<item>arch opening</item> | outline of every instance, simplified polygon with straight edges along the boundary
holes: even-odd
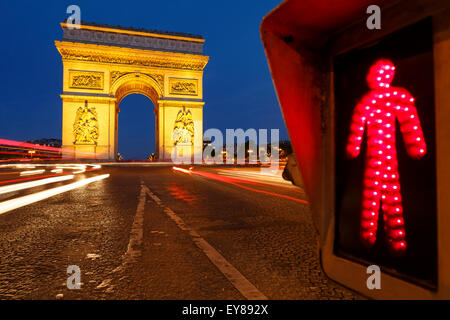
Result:
[[[144,94],[136,92],[130,93],[123,97],[119,103],[120,110],[117,117],[117,142],[118,154],[122,160],[128,161],[147,160],[152,153],[156,156],[156,122],[155,107],[152,101]]]
[[[117,142],[115,151],[117,159],[130,160],[145,160],[152,156],[155,160],[158,156],[157,107],[161,92],[157,83],[149,76],[136,73],[124,76],[118,79],[111,89],[116,99],[116,120],[115,133]],[[152,108],[149,108],[149,100],[150,100]]]

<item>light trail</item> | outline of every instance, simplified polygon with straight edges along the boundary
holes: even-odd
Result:
[[[0,151],[0,154],[4,154],[19,155],[23,155],[30,156],[30,154],[28,153],[13,152],[5,151]],[[43,154],[34,154],[31,156],[36,157],[62,157],[61,155],[57,155],[49,154],[51,155]]]
[[[35,168],[36,166],[45,167],[56,167],[56,169],[50,171],[56,174],[45,175],[34,177],[16,179],[3,181],[0,181],[0,185],[3,184],[32,180],[63,175],[63,169],[74,169],[79,171],[73,172],[73,174],[78,173],[98,170],[102,168],[102,166],[98,164],[88,164],[84,165],[74,164],[37,164],[33,165],[27,164],[10,164],[8,165],[0,165],[1,168],[13,167],[22,168]],[[86,170],[85,166],[89,166],[92,167]]]
[[[305,192],[300,188],[292,185],[292,183],[283,179],[281,175],[266,174],[257,172],[250,172],[234,170],[223,170],[218,172],[218,174],[233,177],[235,177],[245,183],[245,182],[249,181],[254,182],[261,182],[267,184],[278,186],[291,189],[296,192],[303,193]]]
[[[240,183],[244,183],[262,186],[264,186],[264,183],[252,182],[248,181],[230,177],[207,172],[199,171],[188,170],[183,168],[173,166],[173,170],[178,171],[185,173],[193,174],[198,175],[211,179],[224,182],[233,185],[237,187],[255,192],[261,193],[281,198],[289,199],[290,200],[304,204],[310,204],[307,200],[300,199],[290,196],[273,192],[257,189],[246,186],[241,185]]]
[[[29,195],[5,201],[0,203],[0,214],[31,204],[51,197],[68,191],[82,187],[94,182],[108,178],[111,175],[107,174],[98,175],[97,176],[85,179],[66,185],[54,188]]]
[[[19,150],[26,151],[33,150],[35,149],[25,148],[18,147],[6,146],[8,147],[4,146],[0,146],[0,148],[4,148],[8,150]],[[55,156],[58,155],[59,151],[50,151],[44,150],[44,152],[53,153],[55,153]]]
[[[19,164],[15,165],[16,167],[17,168],[21,168],[32,169],[36,168],[36,166],[31,164]]]
[[[32,175],[41,173],[45,172],[45,169],[39,169],[39,170],[23,171],[20,173],[20,176],[28,175]]]
[[[58,174],[46,175],[34,177],[24,178],[16,179],[12,180],[0,181],[0,184],[3,184],[17,182],[30,180],[34,180],[44,178],[56,176],[60,176],[64,174],[62,173],[60,174]]]
[[[79,165],[73,164],[71,165],[60,165],[55,168],[58,169],[69,169],[76,170],[78,171],[73,171],[74,174],[82,173],[86,171],[86,165]]]
[[[4,159],[0,160],[0,162],[7,162],[16,161],[25,162],[29,162],[35,159],[20,158],[16,158],[14,159]],[[51,159],[45,159],[48,160],[53,160]],[[60,160],[59,158],[58,160]]]
[[[42,150],[49,151],[62,152],[75,154],[79,155],[83,154],[91,156],[95,156],[95,153],[85,152],[76,151],[68,149],[64,149],[55,147],[44,146],[25,142],[22,142],[4,139],[0,139],[0,145],[3,145],[17,147],[21,147],[30,149],[35,150]]]
[[[26,189],[34,187],[52,183],[57,182],[73,179],[74,175],[65,175],[63,176],[55,177],[43,179],[36,181],[27,182],[0,187],[0,194],[4,194],[7,193]]]
[[[182,168],[178,167],[176,167],[174,165],[173,170],[182,172],[190,174],[192,171]]]
[[[290,200],[304,204],[308,204],[310,203],[306,200],[300,199],[290,196],[276,193],[258,189],[253,188],[235,183],[230,182],[230,184],[234,185],[241,188],[252,191],[269,195]]]

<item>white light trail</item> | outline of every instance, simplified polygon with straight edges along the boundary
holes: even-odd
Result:
[[[191,173],[189,170],[182,168],[174,166],[173,167],[172,169],[175,171],[178,171],[186,173],[190,173],[189,174]]]
[[[74,189],[82,187],[96,181],[102,180],[107,178],[111,175],[107,174],[99,175],[89,178],[85,179],[66,185],[54,188],[36,193],[13,199],[5,201],[0,203],[0,214],[31,204],[51,197]]]
[[[50,171],[53,173],[59,173],[63,172],[63,169],[59,168],[61,169],[54,169]]]
[[[45,172],[45,169],[39,169],[39,170],[23,171],[19,174],[22,176],[27,175],[32,175],[41,173]]]
[[[16,166],[16,168],[26,168],[31,169],[35,168],[35,165],[27,164],[19,164],[14,166]]]
[[[17,191],[30,188],[47,184],[57,182],[73,179],[74,175],[65,175],[63,176],[55,177],[43,179],[35,181],[21,183],[0,187],[0,194],[3,194],[15,191]]]
[[[63,165],[61,166],[57,166],[56,169],[67,169],[78,170],[71,173],[75,174],[82,173],[86,171],[86,165]]]

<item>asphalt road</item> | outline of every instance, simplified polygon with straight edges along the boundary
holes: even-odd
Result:
[[[78,173],[73,180],[57,182],[27,189],[0,194],[0,206],[7,201],[104,174],[110,174],[109,177],[0,214],[0,299],[7,299],[287,299],[360,299],[358,295],[328,279],[321,270],[318,253],[317,238],[306,199],[302,190],[271,178],[259,177],[255,169],[248,169],[249,176],[243,171],[197,168],[189,172],[173,170],[171,166],[140,167],[136,166],[104,166],[100,169]],[[78,266],[81,272],[81,289],[67,289],[67,268],[72,265]],[[0,170],[0,188],[17,182],[1,183],[18,179],[20,170],[6,168]],[[50,168],[45,168],[43,175],[50,174]]]

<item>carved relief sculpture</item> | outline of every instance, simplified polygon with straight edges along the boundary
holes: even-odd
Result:
[[[86,100],[84,107],[80,107],[78,108],[73,126],[74,144],[91,145],[97,145],[99,134],[99,129],[98,124],[97,113],[94,107],[89,108]]]
[[[110,86],[112,86],[114,82],[120,78],[122,76],[130,73],[131,72],[112,71],[111,70],[110,77]],[[163,75],[159,74],[142,73],[149,76],[155,80],[161,87],[162,89],[164,86],[164,79]]]
[[[197,80],[187,80],[173,79],[169,79],[170,94],[187,95],[197,95]]]
[[[103,73],[93,72],[70,71],[69,75],[70,85],[71,88],[82,88],[102,90],[103,88],[103,83],[104,77]]]
[[[65,60],[86,61],[114,64],[119,64],[139,66],[158,67],[202,71],[207,62],[207,58],[191,60],[184,59],[182,62],[174,59],[164,58],[131,58],[127,56],[113,55],[115,56],[109,56],[105,54],[96,53],[92,52],[88,53],[81,51],[65,49],[60,49],[61,54]]]
[[[125,74],[127,74],[126,72],[116,71],[111,71],[110,76],[110,85],[112,86],[113,83],[120,77]]]
[[[172,141],[174,141],[174,145],[183,144],[191,144],[193,140],[194,132],[194,124],[191,111],[190,110],[186,110],[184,106],[183,109],[178,112],[175,122],[174,129],[172,135]]]

